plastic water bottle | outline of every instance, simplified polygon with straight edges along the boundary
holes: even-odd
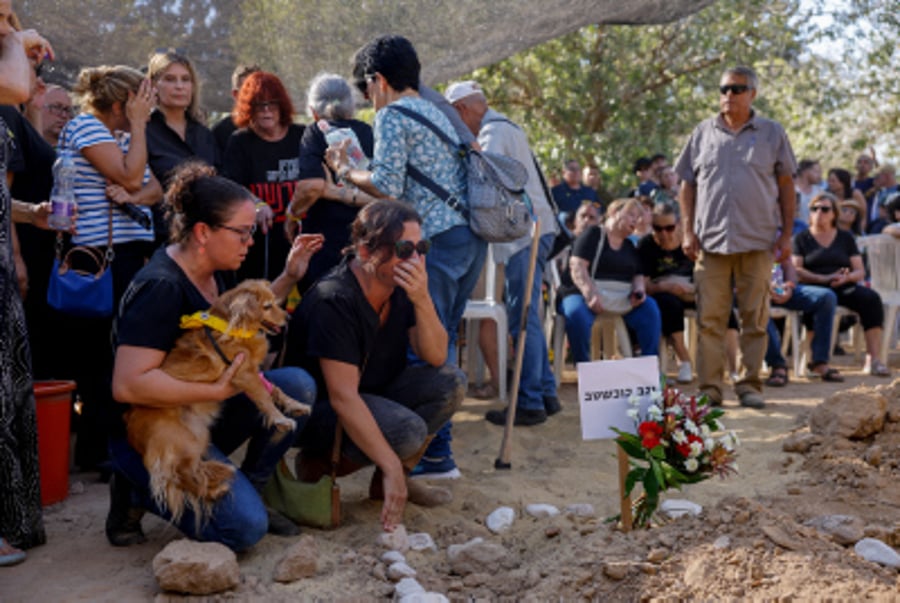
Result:
[[[74,223],[76,204],[74,189],[74,184],[76,173],[76,167],[70,151],[62,147],[52,168],[53,172],[54,182],[50,198],[51,206],[51,213],[48,219],[49,225],[52,229],[66,231],[70,230]]]
[[[783,270],[780,263],[775,263],[772,269],[771,281],[772,281],[774,293],[778,295],[783,295],[785,292],[784,280],[783,275]]]
[[[350,128],[334,128],[325,120],[318,120],[317,125],[324,135],[329,146],[335,145],[346,139],[351,139],[347,149],[347,156],[352,168],[361,170],[367,169],[369,162],[362,149],[358,138],[355,132]]]

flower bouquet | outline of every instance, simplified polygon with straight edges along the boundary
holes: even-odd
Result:
[[[688,396],[673,387],[666,386],[661,393],[656,393],[645,411],[641,413],[637,396],[628,400],[632,407],[627,411],[637,427],[637,434],[627,433],[615,428],[618,443],[630,458],[631,469],[626,478],[624,496],[629,496],[638,481],[643,485],[643,494],[635,504],[635,525],[648,528],[652,516],[658,506],[660,493],[674,487],[680,489],[682,484],[698,483],[714,475],[724,477],[737,471],[735,448],[739,441],[734,433],[714,435],[725,430],[719,419],[725,411],[711,406],[706,395]]]

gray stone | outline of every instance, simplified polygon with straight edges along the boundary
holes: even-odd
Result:
[[[412,578],[405,578],[396,583],[394,592],[397,599],[402,599],[405,597],[416,594],[424,594],[426,591],[418,581]]]
[[[317,569],[318,551],[315,539],[309,535],[304,535],[288,549],[274,571],[273,578],[276,582],[287,583],[301,579],[315,576]]]
[[[510,507],[504,506],[496,509],[489,514],[485,520],[485,524],[489,530],[495,533],[503,532],[511,527],[515,520],[515,510]]]
[[[572,515],[578,517],[595,517],[595,510],[592,504],[586,503],[569,504],[565,509],[565,513],[568,515]]]
[[[792,434],[785,439],[782,445],[782,449],[786,452],[805,453],[809,451],[813,446],[820,445],[822,441],[822,437],[808,432],[805,431]]]
[[[381,561],[389,565],[396,562],[405,562],[406,560],[404,555],[398,551],[386,551],[381,557]]]
[[[865,559],[883,565],[896,568],[900,567],[900,555],[891,547],[879,540],[871,538],[865,538],[856,543],[854,549],[856,553]]]
[[[184,539],[171,542],[153,558],[152,566],[156,578],[162,590],[198,595],[206,595],[222,592],[236,587],[240,581],[240,572],[235,553],[220,543],[201,543]]]
[[[625,579],[629,574],[631,570],[631,564],[626,562],[609,562],[603,565],[603,571],[604,575],[612,580],[616,580],[617,581]]]
[[[387,568],[387,577],[393,581],[398,581],[405,578],[416,578],[416,571],[406,563],[401,561],[393,563]]]
[[[810,526],[815,528],[821,532],[830,536],[837,543],[843,545],[849,545],[854,544],[860,540],[865,536],[865,525],[863,520],[858,517],[846,515],[826,515],[812,518],[803,523],[805,525]]]
[[[691,501],[682,499],[665,499],[660,505],[660,511],[672,518],[678,518],[685,515],[698,516],[703,510],[702,506]]]
[[[655,548],[650,550],[647,556],[647,560],[652,563],[657,563],[661,562],[667,558],[669,554],[669,550],[662,548]]]
[[[876,444],[869,447],[864,454],[864,460],[874,467],[878,467],[881,465],[883,456],[883,448],[879,445]]]
[[[720,550],[730,548],[731,544],[731,538],[727,535],[723,535],[714,540],[713,547]]]
[[[447,555],[451,567],[454,572],[463,576],[474,573],[495,573],[501,570],[505,561],[508,557],[508,551],[501,545],[485,541],[481,538],[476,538],[466,543],[448,547]]]
[[[411,549],[415,551],[431,550],[436,552],[437,548],[431,536],[427,533],[415,533],[408,536],[408,541]]]
[[[880,432],[883,428],[886,416],[887,400],[882,394],[866,387],[858,387],[850,390],[835,392],[813,410],[810,417],[810,429],[815,434],[827,436],[837,436],[849,439],[862,439]]]
[[[780,527],[773,525],[763,525],[759,527],[765,535],[773,542],[777,545],[789,550],[797,550],[801,548],[801,543],[793,536],[788,534]]]
[[[378,544],[388,549],[403,552],[409,550],[410,546],[406,528],[401,524],[396,527],[393,532],[384,532],[380,534],[377,540]]]
[[[529,515],[536,518],[547,518],[559,515],[561,511],[556,507],[549,504],[530,504],[525,507],[525,512]]]
[[[405,596],[399,599],[398,603],[449,603],[449,599],[444,595],[440,593],[428,592],[421,593],[416,593]]]

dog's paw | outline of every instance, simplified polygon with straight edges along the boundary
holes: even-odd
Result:
[[[274,419],[272,423],[275,428],[277,432],[286,433],[292,431],[296,429],[296,422],[292,419],[282,416],[281,416]]]
[[[285,405],[284,412],[291,416],[302,416],[311,414],[312,406],[290,399],[290,401]]]

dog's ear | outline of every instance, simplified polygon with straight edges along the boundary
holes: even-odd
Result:
[[[230,301],[228,306],[229,326],[229,330],[247,330],[254,331],[258,329],[260,325],[261,315],[262,310],[257,296],[251,291],[243,291],[242,294],[234,296]]]

